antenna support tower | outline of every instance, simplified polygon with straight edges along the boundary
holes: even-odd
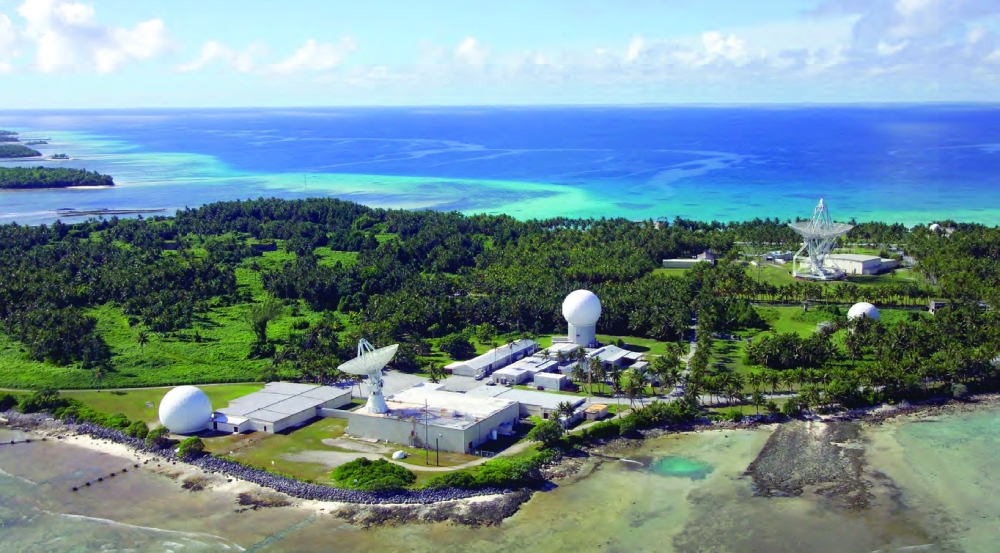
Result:
[[[339,370],[347,374],[362,375],[367,377],[368,400],[365,408],[368,413],[379,414],[387,413],[389,409],[385,401],[382,390],[383,386],[382,370],[395,354],[398,348],[398,344],[376,349],[366,339],[362,339],[358,342],[357,357],[339,366]]]
[[[813,211],[812,217],[809,221],[790,223],[791,228],[797,233],[802,236],[804,241],[802,246],[793,258],[793,277],[798,278],[823,281],[843,279],[845,274],[843,270],[836,266],[829,258],[830,253],[838,238],[851,230],[853,225],[833,222],[822,198]],[[808,265],[804,267],[803,260],[808,259]]]

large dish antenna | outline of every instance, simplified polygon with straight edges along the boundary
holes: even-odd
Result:
[[[350,374],[366,376],[369,395],[367,403],[365,408],[367,412],[375,414],[383,414],[389,411],[382,392],[383,383],[382,370],[385,366],[394,356],[399,346],[398,344],[376,349],[365,339],[361,339],[358,344],[357,351],[357,357],[340,365],[337,370]]]
[[[791,223],[790,227],[804,239],[803,245],[793,258],[793,277],[817,280],[834,280],[843,278],[844,271],[828,260],[831,251],[838,238],[851,230],[853,225],[833,222],[822,197],[813,212],[812,218],[808,221]],[[809,262],[808,271],[804,270],[801,261],[808,258]],[[807,255],[803,256],[804,251]]]

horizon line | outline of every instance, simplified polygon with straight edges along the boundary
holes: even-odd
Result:
[[[265,110],[286,109],[291,110],[318,109],[481,109],[609,108],[618,109],[679,108],[705,108],[724,109],[747,108],[817,108],[948,107],[1000,107],[1000,101],[906,101],[804,102],[673,102],[611,103],[557,103],[435,104],[379,104],[273,105],[211,106],[145,106],[123,107],[68,107],[2,108],[0,113],[27,112],[120,111],[163,110]]]

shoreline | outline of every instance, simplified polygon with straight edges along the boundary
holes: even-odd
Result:
[[[314,515],[329,515],[364,529],[386,526],[448,522],[471,527],[496,526],[517,512],[539,490],[456,490],[440,494],[434,500],[374,492],[359,492],[304,482],[258,469],[243,467],[251,475],[268,474],[267,482],[259,482],[260,478],[242,478],[224,465],[235,463],[208,456],[189,462],[177,460],[172,449],[152,451],[127,441],[114,439],[119,432],[93,426],[64,423],[44,414],[27,415],[10,412],[0,415],[0,426],[121,458],[186,487],[194,483],[202,490],[228,495],[243,509],[284,507],[307,510]],[[645,441],[671,435],[711,431],[750,430],[771,427],[772,431],[802,419],[789,419],[770,416],[761,416],[745,422],[713,422],[702,419],[689,423],[641,431],[638,438],[617,437],[585,447],[577,454],[564,454],[556,461],[542,468],[543,475],[552,484],[567,485],[587,478],[605,461],[621,461],[622,456]],[[866,426],[877,426],[887,422],[923,416],[956,415],[1000,406],[1000,393],[971,395],[965,400],[938,398],[915,404],[871,407],[829,415],[812,415],[804,420],[823,424],[851,422]],[[353,501],[305,497],[309,490],[301,486],[320,486],[334,493],[346,493]]]

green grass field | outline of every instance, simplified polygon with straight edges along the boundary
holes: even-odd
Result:
[[[172,388],[162,387],[130,390],[78,391],[68,391],[63,393],[64,397],[74,398],[99,411],[110,414],[122,413],[132,420],[142,420],[148,423],[158,422],[158,409],[161,398]],[[264,385],[255,383],[241,384],[205,385],[200,387],[210,399],[213,408],[225,407],[231,400],[262,389]],[[152,403],[153,407],[146,407],[147,402]]]

